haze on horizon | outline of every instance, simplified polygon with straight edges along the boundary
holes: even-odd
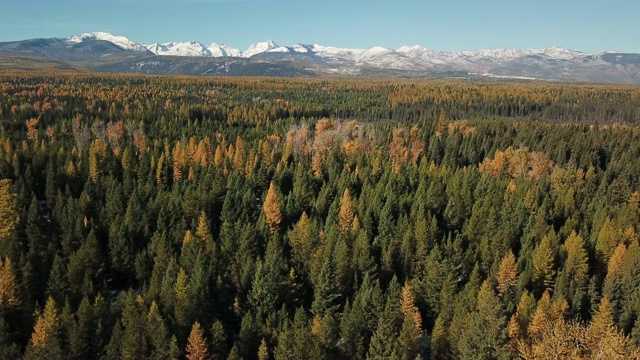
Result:
[[[558,2],[549,0],[515,2],[506,0],[486,1],[455,0],[447,2],[430,2],[362,0],[346,1],[335,0],[302,2],[286,0],[118,0],[111,1],[73,0],[50,1],[36,0],[31,2],[15,2],[0,14],[0,41],[11,41],[35,38],[65,37],[86,32],[103,31],[125,36],[138,43],[145,44],[195,40],[204,44],[221,43],[245,50],[250,44],[270,39],[281,45],[303,43],[355,48],[382,46],[395,49],[405,45],[421,45],[430,49],[448,51],[508,48],[540,48],[555,46],[586,52],[616,51],[640,53],[640,43],[637,39],[640,28],[637,16],[640,11],[640,1],[612,0],[607,2],[592,0]]]

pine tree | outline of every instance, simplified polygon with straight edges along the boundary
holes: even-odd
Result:
[[[264,318],[268,314],[272,312],[276,309],[278,297],[277,291],[279,285],[275,283],[274,278],[270,273],[270,269],[266,268],[260,259],[255,268],[255,272],[251,288],[247,297],[248,302],[252,309],[260,318]]]
[[[322,315],[317,315],[312,319],[311,332],[314,336],[314,347],[312,351],[312,357],[319,358],[328,358],[334,353],[336,344],[338,340],[338,325],[334,315],[330,314],[326,314]]]
[[[98,240],[93,229],[91,230],[84,242],[76,252],[70,256],[67,275],[71,291],[79,293],[82,292],[88,293],[94,291],[87,287],[87,281],[91,281],[101,275],[103,264]]]
[[[136,359],[148,357],[148,340],[146,311],[143,300],[141,296],[134,297],[134,293],[130,291],[126,294],[124,307],[121,318],[121,323],[123,327],[123,331],[121,339],[121,356],[126,359]]]
[[[367,359],[401,359],[401,349],[398,348],[398,337],[402,320],[403,313],[398,305],[401,301],[402,296],[400,288],[398,283],[396,277],[393,277],[389,285],[386,298],[386,303],[383,311],[378,320],[377,326],[371,338],[370,345],[367,354]]]
[[[313,227],[310,219],[306,212],[303,212],[299,220],[288,233],[288,237],[290,242],[293,260],[295,260],[299,265],[308,264],[315,250],[314,246]]]
[[[373,334],[367,354],[367,359],[376,360],[399,359],[401,358],[400,351],[398,348],[397,338],[399,333],[396,323],[395,311],[390,309],[385,309],[378,323],[378,327]]]
[[[314,289],[314,299],[310,309],[312,313],[317,316],[322,316],[327,314],[336,315],[340,305],[339,298],[340,300],[339,284],[338,284],[335,272],[335,266],[331,256],[326,256],[319,274],[318,282]]]
[[[480,358],[501,359],[507,357],[507,346],[508,342],[506,328],[507,322],[501,305],[494,293],[488,281],[484,281],[478,293],[476,309],[468,316],[458,342],[458,350],[462,358]]]
[[[447,329],[441,316],[437,316],[431,335],[431,359],[435,360],[440,359],[444,359],[448,357],[448,347],[449,349]]]
[[[16,195],[11,188],[11,181],[8,179],[1,179],[0,182],[0,256],[10,255],[11,251],[14,247],[12,240],[15,235],[15,232],[20,221],[20,217],[18,212]]]
[[[186,348],[186,358],[190,360],[205,360],[207,356],[206,338],[205,338],[199,322],[195,322],[192,327],[188,340],[188,344]]]
[[[159,311],[158,304],[154,301],[152,301],[147,317],[147,331],[149,335],[149,342],[151,350],[150,358],[159,360],[164,359],[171,358],[171,355],[169,331]]]
[[[227,336],[222,322],[218,320],[214,322],[211,328],[211,338],[210,347],[212,355],[215,359],[221,359],[225,357],[227,352]]]
[[[95,340],[96,331],[95,329],[96,325],[94,319],[94,312],[88,299],[85,295],[82,300],[78,309],[75,315],[76,320],[71,328],[64,329],[68,332],[69,353],[73,359],[85,359],[91,356],[92,344]]]
[[[234,344],[231,349],[227,358],[229,360],[241,360],[242,358],[240,356],[239,352],[238,347]]]
[[[0,317],[0,358],[7,359],[16,359],[20,358],[20,349],[17,344],[12,341],[11,336],[10,330],[7,323],[4,318]]]
[[[400,354],[400,358],[404,360],[414,360],[420,354],[422,346],[422,332],[418,328],[413,317],[411,316],[405,316],[398,340],[398,350]]]
[[[254,316],[250,310],[242,318],[239,334],[238,335],[237,348],[239,355],[245,358],[252,358],[256,356],[259,346],[260,341],[259,326]],[[230,358],[234,350],[233,349],[229,355]]]
[[[183,268],[180,268],[175,282],[173,286],[175,302],[174,305],[174,312],[177,323],[182,326],[187,326],[192,316],[191,308],[190,289],[188,277]]]
[[[365,317],[364,310],[362,307],[362,297],[357,295],[353,305],[351,307],[348,301],[345,306],[340,324],[340,348],[345,356],[354,359],[365,359],[365,340],[366,324],[363,318]]]
[[[573,231],[566,240],[563,248],[565,255],[565,261],[563,269],[558,278],[558,292],[572,304],[572,312],[579,313],[586,305],[586,301],[589,279],[589,274],[588,255],[582,238]]]

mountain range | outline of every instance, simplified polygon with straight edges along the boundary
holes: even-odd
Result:
[[[99,71],[150,74],[281,76],[315,76],[330,75],[363,76],[438,77],[461,77],[561,81],[624,83],[640,83],[640,54],[615,52],[587,53],[556,47],[537,49],[503,49],[448,52],[427,49],[421,46],[405,46],[395,49],[380,47],[361,49],[340,48],[315,44],[297,44],[289,46],[281,46],[271,41],[255,43],[244,51],[222,44],[214,43],[208,46],[196,41],[161,43],[146,45],[139,44],[125,37],[103,32],[95,32],[76,35],[66,38],[35,39],[0,43],[0,54],[15,59],[25,58],[84,66],[89,69]]]

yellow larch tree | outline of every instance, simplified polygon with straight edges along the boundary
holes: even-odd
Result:
[[[275,234],[280,228],[280,224],[282,220],[282,216],[280,208],[279,198],[273,182],[271,182],[264,202],[263,209],[265,215],[266,221],[267,226],[270,234]]]
[[[322,176],[323,162],[324,162],[321,154],[318,150],[312,155],[312,160],[311,167],[313,171],[315,177],[319,178]]]
[[[4,310],[16,307],[20,303],[17,296],[16,281],[15,275],[10,257],[6,257],[4,261],[0,258],[0,309]]]
[[[627,248],[624,243],[620,243],[616,248],[611,256],[608,261],[607,268],[607,273],[605,279],[605,285],[609,281],[616,272],[618,272],[622,265],[624,259],[627,253]]]
[[[552,290],[554,286],[554,282],[556,271],[554,267],[555,252],[551,243],[551,239],[549,235],[545,235],[535,251],[532,261],[533,261],[533,282],[541,291]]]
[[[348,187],[347,189],[346,187],[342,197],[340,200],[340,207],[338,221],[338,228],[339,232],[344,234],[348,232],[352,229],[352,225],[354,220],[354,211]]]
[[[268,360],[269,358],[269,352],[267,344],[264,338],[262,338],[258,351],[258,360]]]
[[[219,144],[218,144],[215,150],[214,157],[214,165],[217,167],[221,165],[223,163],[224,159],[224,152],[223,147]]]
[[[593,358],[602,359],[637,359],[639,355],[638,349],[632,346],[628,338],[620,331],[616,328],[613,317],[613,307],[608,297],[604,296],[601,300],[599,307],[586,331],[587,344]]]
[[[245,154],[244,143],[242,139],[238,136],[236,140],[235,153],[234,151],[233,160],[233,166],[235,170],[240,171],[240,172],[244,170],[245,160]]]
[[[178,141],[174,147],[172,156],[173,160],[172,166],[173,174],[173,179],[176,181],[181,181],[183,178],[183,170],[186,164],[186,157],[185,150],[180,141]]]
[[[513,252],[509,251],[502,260],[499,266],[498,271],[496,277],[498,284],[497,288],[498,294],[502,296],[508,287],[516,285],[518,276],[517,272],[516,259]]]
[[[606,266],[608,260],[614,252],[622,237],[620,233],[616,228],[613,222],[610,218],[607,218],[603,225],[598,233],[597,239],[595,247],[596,252],[596,256],[602,265]]]
[[[402,287],[401,310],[405,317],[410,316],[412,317],[416,328],[418,331],[422,331],[422,321],[421,316],[415,304],[415,300],[411,286],[407,283]]]
[[[198,220],[198,226],[195,233],[195,236],[202,241],[207,245],[209,245],[213,242],[213,238],[211,234],[208,217],[204,211],[201,211]]]
[[[188,343],[186,349],[186,358],[189,360],[203,360],[207,359],[207,352],[206,339],[204,335],[203,331],[199,322],[195,322],[192,327],[188,340]]]
[[[58,312],[56,308],[55,302],[52,297],[49,297],[42,313],[38,315],[31,338],[27,347],[25,358],[29,359],[46,358],[60,358],[62,355],[60,347],[59,330],[60,332],[60,322]]]

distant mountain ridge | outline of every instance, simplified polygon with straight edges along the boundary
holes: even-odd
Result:
[[[272,41],[254,43],[244,51],[222,44],[214,43],[208,46],[197,41],[160,43],[141,45],[125,37],[103,32],[91,32],[72,36],[67,38],[39,39],[0,43],[0,54],[28,57],[83,64],[89,68],[104,71],[164,74],[225,75],[309,76],[328,74],[370,76],[416,76],[420,77],[445,76],[471,76],[510,79],[534,79],[558,81],[572,81],[640,83],[640,54],[630,54],[611,51],[599,53],[586,53],[558,47],[550,47],[538,49],[487,49],[452,52],[433,50],[420,46],[404,46],[394,50],[383,47],[361,48],[343,48],[313,44],[296,44],[289,46],[282,46]]]

